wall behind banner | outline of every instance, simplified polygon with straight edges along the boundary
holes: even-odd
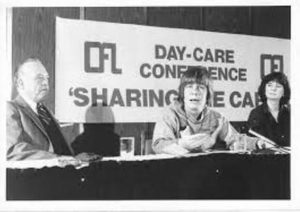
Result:
[[[120,23],[128,23],[145,25],[203,30],[241,34],[265,36],[290,39],[290,6],[281,7],[115,7],[111,8],[107,7],[99,8],[95,7],[89,8],[13,8],[12,13],[12,70],[15,70],[16,66],[28,57],[38,57],[46,67],[50,75],[50,84],[51,92],[46,104],[53,112],[55,103],[54,100],[55,86],[54,82],[55,76],[55,17],[58,16],[66,18],[93,20],[98,21],[106,21]],[[114,138],[131,136],[135,138],[135,154],[141,154],[141,144],[144,144],[144,140],[151,139],[154,123],[117,123],[113,125],[109,124],[95,124],[86,126],[95,131],[99,132],[83,138],[86,135],[81,135],[78,147],[82,147],[86,150],[93,149],[99,149],[99,153],[106,155],[116,155],[119,147],[117,143],[113,144],[110,140],[110,133]],[[64,132],[68,140],[72,142],[79,133],[79,127],[76,123],[74,126],[64,128]],[[232,124],[239,130],[243,127],[243,122],[233,122]],[[17,92],[13,89],[12,96],[14,98]],[[89,141],[85,143],[83,141],[88,139]]]

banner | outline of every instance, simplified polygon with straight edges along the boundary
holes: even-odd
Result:
[[[199,65],[207,67],[214,81],[214,93],[212,107],[231,121],[246,121],[250,112],[258,103],[257,90],[263,76],[273,71],[281,71],[289,76],[290,68],[290,40],[253,36],[182,29],[166,28],[137,25],[56,18],[56,59],[55,82],[55,115],[62,122],[101,123],[126,122],[155,122],[165,108],[176,98],[180,78],[189,65]]]

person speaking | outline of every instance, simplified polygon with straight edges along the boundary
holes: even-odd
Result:
[[[251,151],[261,147],[263,143],[260,139],[252,138],[239,134],[233,127],[226,118],[216,111],[209,107],[213,96],[212,85],[212,80],[209,73],[205,67],[197,66],[196,67],[190,66],[181,78],[179,89],[179,98],[172,103],[164,112],[156,124],[154,130],[152,147],[155,152],[176,155],[184,155],[189,153],[211,151],[209,150],[222,148],[229,149],[236,149],[236,147],[240,146],[239,143],[244,143],[242,148],[246,151]]]

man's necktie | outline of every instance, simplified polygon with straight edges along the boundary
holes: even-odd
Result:
[[[37,106],[37,111],[39,118],[42,122],[44,122],[48,125],[50,124],[51,120],[51,119],[46,108],[42,103],[38,103]]]
[[[61,132],[57,125],[55,120],[52,117],[50,113],[46,107],[41,103],[38,103],[37,106],[37,110],[38,116],[46,131],[50,139],[53,146],[54,150],[55,153],[61,155],[71,155],[71,153]]]

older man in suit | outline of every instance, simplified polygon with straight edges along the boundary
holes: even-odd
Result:
[[[20,160],[43,159],[49,159],[57,157],[61,155],[70,155],[80,160],[87,161],[95,160],[101,158],[98,155],[90,153],[82,153],[75,156],[72,149],[66,141],[57,122],[51,113],[42,103],[49,91],[49,75],[43,64],[36,58],[28,59],[18,67],[14,77],[14,81],[19,95],[13,100],[7,103],[7,160]]]

